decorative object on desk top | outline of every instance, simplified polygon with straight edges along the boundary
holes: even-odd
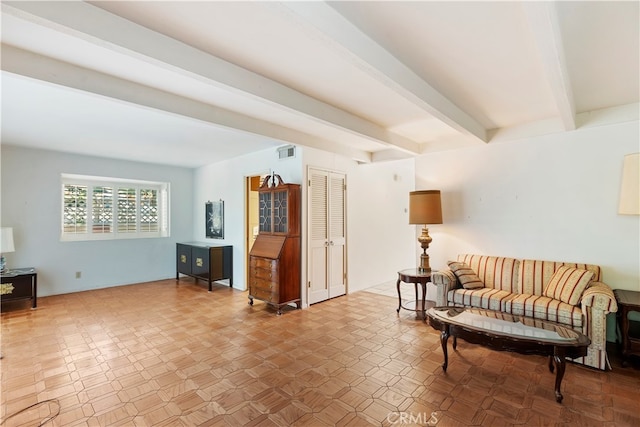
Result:
[[[205,221],[206,237],[211,238],[224,239],[224,200],[220,200],[215,202],[208,201],[205,205]]]
[[[629,215],[640,215],[640,153],[633,153],[625,156],[623,166],[623,170],[618,213]]]
[[[280,176],[274,172],[270,175],[267,175],[263,181],[263,182],[260,188],[271,188],[276,187],[282,185],[284,185],[284,182]]]
[[[409,224],[423,224],[422,233],[418,239],[424,252],[420,257],[420,270],[428,272],[432,270],[429,264],[429,256],[426,252],[432,240],[428,233],[427,224],[442,224],[441,195],[440,190],[425,190],[410,192],[409,199]]]
[[[6,271],[6,264],[4,254],[6,253],[15,252],[13,234],[13,228],[9,227],[2,227],[0,230],[0,272],[5,273]]]

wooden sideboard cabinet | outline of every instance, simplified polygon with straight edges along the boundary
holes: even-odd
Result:
[[[253,305],[254,299],[263,301],[277,308],[277,315],[282,314],[282,307],[289,304],[294,303],[300,308],[301,283],[300,202],[300,184],[285,184],[279,176],[275,174],[266,178],[259,190],[259,233],[250,252],[249,279],[249,304]]]
[[[176,280],[179,280],[179,275],[184,274],[198,279],[202,279],[208,281],[208,291],[212,292],[212,282],[224,279],[229,279],[229,286],[233,287],[232,258],[232,245],[219,245],[196,242],[190,242],[188,243],[177,243],[177,267]]]
[[[37,274],[35,268],[21,268],[19,269],[12,269],[0,274],[0,301],[3,302],[26,299],[32,299],[32,309],[37,308]]]

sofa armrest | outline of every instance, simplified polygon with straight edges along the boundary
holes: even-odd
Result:
[[[617,302],[614,294],[611,288],[603,282],[592,282],[589,286],[583,293],[580,303],[583,307],[589,307],[603,311],[606,313],[617,312]]]
[[[444,306],[448,305],[447,296],[448,292],[453,289],[459,287],[459,283],[454,273],[450,270],[440,270],[442,271],[433,272],[431,276],[431,281],[437,287],[436,302],[436,306]]]
[[[591,347],[598,350],[606,351],[606,317],[608,313],[616,312],[618,308],[614,293],[609,286],[601,282],[592,282],[589,287],[585,290],[580,301],[584,318],[583,327],[583,333],[591,339]]]

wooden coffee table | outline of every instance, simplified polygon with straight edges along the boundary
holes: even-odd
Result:
[[[555,364],[556,375],[555,386],[555,396],[557,402],[561,402],[563,398],[560,389],[561,383],[564,375],[567,357],[572,359],[586,355],[590,341],[588,337],[579,332],[559,324],[542,320],[495,311],[481,309],[460,307],[434,307],[427,310],[427,318],[430,325],[435,329],[441,331],[440,340],[444,355],[444,361],[442,368],[446,372],[448,364],[447,341],[450,335],[454,338],[453,347],[456,351],[457,338],[495,350],[516,352],[522,354],[535,354],[549,357],[549,370],[553,373]]]

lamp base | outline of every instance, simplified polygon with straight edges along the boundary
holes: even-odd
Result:
[[[6,263],[4,255],[0,255],[0,273],[2,273],[6,272]]]
[[[431,272],[431,268],[429,262],[429,256],[426,252],[432,240],[428,233],[428,229],[425,225],[422,229],[422,232],[418,239],[419,243],[420,243],[424,253],[420,255],[420,262],[419,271],[424,273]]]
[[[420,262],[419,271],[423,273],[431,272],[432,270],[429,263],[429,255],[425,253],[422,253],[420,257]]]

